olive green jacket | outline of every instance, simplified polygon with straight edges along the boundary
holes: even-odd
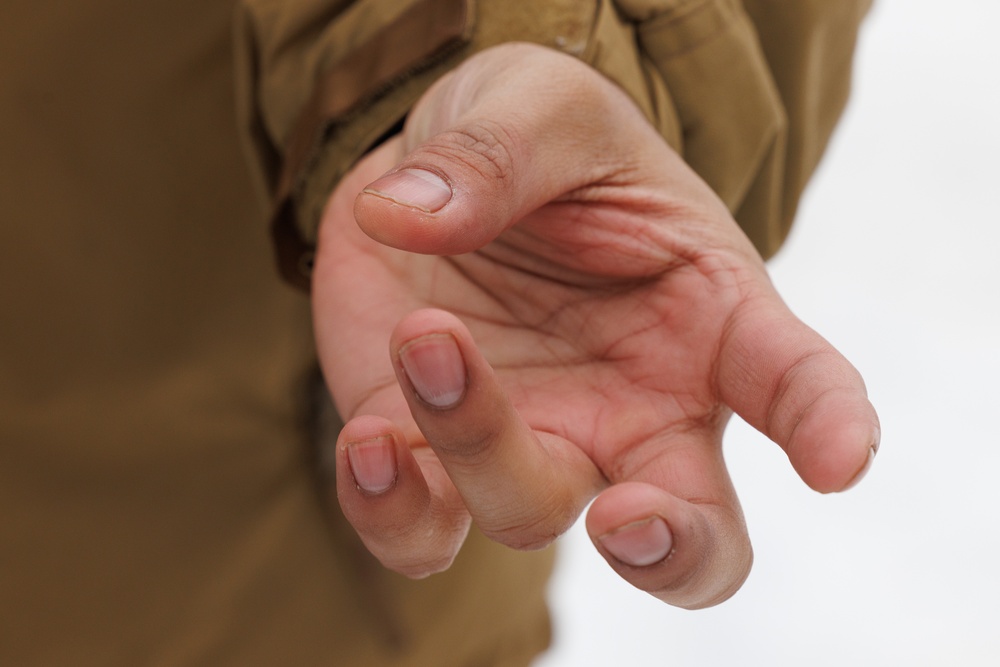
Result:
[[[765,255],[778,248],[846,98],[855,36],[868,0],[476,0],[150,0],[6,3],[0,23],[0,486],[0,665],[518,665],[545,646],[549,633],[543,595],[552,552],[517,554],[474,535],[450,572],[415,583],[385,571],[364,551],[340,516],[315,462],[315,365],[307,298],[280,279],[271,259],[276,246],[286,278],[305,285],[317,216],[330,189],[356,159],[395,127],[429,83],[474,51],[505,41],[536,41],[581,57],[624,88],[666,138],[721,196]]]

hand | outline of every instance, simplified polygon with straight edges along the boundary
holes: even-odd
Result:
[[[541,548],[569,528],[593,497],[586,525],[596,547],[622,578],[670,603],[691,608],[719,603],[740,587],[753,559],[745,524],[721,454],[722,431],[733,410],[780,445],[803,480],[822,493],[846,489],[864,473],[879,443],[878,421],[858,372],[824,340],[792,315],[771,286],[762,261],[719,200],[661,139],[624,94],[588,67],[566,55],[527,45],[507,45],[477,55],[429,90],[410,116],[405,131],[366,157],[334,191],[322,223],[313,286],[315,326],[321,363],[336,406],[347,421],[337,446],[337,494],[343,511],[370,550],[388,567],[417,578],[447,568],[466,535],[471,517],[487,536],[517,549]]]

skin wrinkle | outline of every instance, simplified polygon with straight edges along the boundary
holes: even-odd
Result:
[[[620,348],[628,348],[634,339],[642,339],[644,334],[662,328],[667,328],[671,327],[672,314],[665,309],[657,309],[650,306],[645,299],[637,299],[634,312],[642,311],[643,319],[648,319],[649,314],[656,316],[644,325],[633,328],[627,337],[609,341],[605,348],[597,349],[590,347],[586,348],[586,352],[607,361],[637,361],[641,363],[646,351],[640,349],[633,352],[616,351]],[[661,376],[662,371],[657,371],[646,377],[652,378]],[[643,384],[640,380],[642,375],[633,384]],[[661,383],[651,383],[655,385]]]
[[[549,207],[543,220],[537,220],[533,214],[526,217],[508,236],[523,239],[514,249],[523,255],[519,245],[534,245],[546,249],[544,256],[537,250],[530,257],[540,257],[551,269],[546,278],[552,278],[554,272],[567,276],[561,280],[578,287],[596,288],[606,284],[613,287],[617,282],[662,276],[684,261],[679,261],[677,253],[671,252],[655,227],[642,223],[644,216],[636,214],[612,216],[613,207],[592,205],[588,208],[579,202],[564,202],[554,211]],[[615,219],[617,224],[610,228],[599,223],[609,218]],[[560,213],[558,222],[547,219],[556,212]],[[664,251],[658,255],[652,251],[661,247]],[[583,230],[590,231],[590,236],[583,235]]]
[[[464,269],[462,262],[450,257],[449,262],[465,277],[479,288],[484,295],[488,295],[493,300],[497,299],[495,291],[486,286],[482,281],[474,277],[472,272]],[[531,323],[526,320],[523,315],[517,315],[512,304],[508,303],[498,304],[508,313],[518,319],[526,325],[546,325],[546,322],[538,323]],[[554,320],[561,315],[562,311],[579,305],[563,301],[561,306],[554,311],[550,313],[550,319]],[[634,283],[617,287],[616,292],[635,288]],[[504,266],[503,262],[494,256],[487,259]],[[675,269],[671,266],[666,266],[663,271],[668,272]],[[549,275],[542,275],[547,279],[549,279]],[[498,245],[503,242],[494,242]],[[522,271],[521,267],[516,267]]]
[[[558,87],[535,84],[534,95],[545,100],[546,106],[551,110],[548,124],[536,126],[537,136],[526,137],[513,134],[518,124],[513,123],[497,128],[493,121],[487,121],[490,125],[489,132],[493,138],[508,147],[533,146],[540,136],[551,142],[557,142],[573,151],[574,142],[580,143],[610,136],[619,128],[607,124],[620,98],[607,95],[610,84],[602,80],[595,80],[581,72],[565,71]],[[479,94],[483,89],[495,90],[506,83],[514,87],[521,74],[518,65],[513,60],[507,68],[481,71],[471,82],[474,93],[467,112],[463,117],[477,122],[489,118],[496,103],[491,93]],[[587,99],[611,107],[604,113],[585,112],[580,108],[579,99]],[[613,156],[601,161],[602,155],[614,153],[610,151],[594,151],[595,162],[606,162],[605,171],[619,168]],[[507,112],[510,117],[519,116],[518,108],[508,108]],[[517,157],[525,158],[517,164],[527,164],[531,154],[522,154]],[[599,180],[601,171],[588,175],[588,180]],[[461,85],[453,85],[451,93],[461,93]],[[531,55],[524,57],[525,64],[530,65]],[[614,95],[625,97],[614,88]],[[629,101],[626,108],[632,109]]]
[[[534,323],[526,321],[515,313],[508,300],[502,299],[497,288],[488,285],[486,276],[481,277],[476,274],[484,272],[475,270],[470,264],[479,260],[485,260],[486,264],[495,280],[499,277],[502,282],[511,285],[514,281],[504,278],[499,268],[507,268],[502,263],[493,261],[480,253],[443,258],[446,263],[452,267],[461,276],[485,295],[513,320],[523,327],[530,328]],[[518,271],[515,267],[514,272]]]
[[[527,309],[514,307],[514,300],[522,300],[525,295],[522,290],[507,290],[514,295],[508,300],[502,299],[495,288],[491,288],[469,268],[466,268],[458,258],[447,258],[447,260],[461,275],[487,295],[523,329],[551,330],[555,328],[550,323],[555,320],[565,311],[578,306],[578,302],[569,298],[561,299],[554,308],[548,309],[544,307],[534,306]],[[544,317],[538,321],[527,320],[526,313],[532,311],[541,313]],[[463,256],[467,261],[474,261],[473,257]],[[482,258],[489,262],[493,263],[490,258]],[[524,273],[515,267],[514,271]]]
[[[628,342],[624,340],[618,340],[600,353],[602,360],[609,360],[613,358],[625,358],[629,355],[624,356],[613,353],[614,348]],[[571,365],[579,362],[574,359],[566,359],[566,360],[554,362],[540,366],[536,364],[532,364],[533,367],[558,367],[564,365]],[[664,325],[661,319],[643,328],[632,332],[633,335],[640,335],[645,331]],[[675,395],[674,400],[677,404],[678,410],[683,414],[690,417],[691,411],[679,403]],[[509,370],[514,367],[497,365],[497,371]],[[491,291],[484,286],[480,285],[480,288],[487,293]],[[552,348],[548,342],[544,342],[545,347],[551,350]],[[590,353],[590,350],[582,350],[586,353]],[[574,346],[579,349],[579,345]],[[524,368],[523,364],[520,368]],[[652,375],[649,377],[656,377]]]
[[[720,422],[724,423],[726,410],[708,410],[693,418],[678,420],[666,427],[658,426],[645,433],[637,434],[631,444],[620,446],[610,455],[595,451],[595,460],[608,477],[615,483],[642,478],[641,472],[665,461],[673,463],[679,447],[683,449],[700,447],[707,441],[712,443],[713,448],[721,450],[721,433]],[[670,469],[676,468],[671,464]]]
[[[526,505],[522,503],[518,507],[513,504],[504,511],[493,508],[494,513],[489,526],[479,526],[486,535],[514,549],[527,551],[540,549],[549,545],[569,528],[577,519],[583,508],[575,494],[566,487],[558,485],[549,485],[545,490],[545,495]],[[593,488],[591,497],[596,494],[598,488]]]
[[[665,325],[662,320],[657,320],[645,326],[633,329],[627,337],[610,341],[603,347],[595,348],[590,342],[590,336],[585,334],[573,339],[568,339],[558,334],[551,334],[541,343],[553,357],[563,357],[547,367],[578,367],[581,362],[589,366],[598,365],[614,369],[613,362],[641,359],[641,353],[615,352],[619,348],[628,346],[632,338],[640,337],[645,333]],[[587,333],[591,328],[589,323],[594,315],[595,308],[587,308],[577,325],[570,329]],[[568,349],[573,350],[575,354],[567,355],[559,352],[548,341],[559,341]],[[635,310],[649,311],[648,307],[636,301]],[[570,313],[580,309],[579,304],[572,304],[574,308],[566,308]],[[550,328],[556,332],[563,327],[556,325]],[[604,318],[599,318],[599,322]]]
[[[465,434],[462,442],[456,448],[439,443],[438,448],[449,456],[461,462],[462,467],[472,469],[481,468],[487,472],[492,462],[492,452],[497,448],[497,444],[505,437],[510,436],[507,432],[485,431],[470,438],[469,432]]]
[[[336,405],[338,412],[343,411],[343,418],[347,421],[361,415],[368,414],[377,414],[370,409],[366,409],[366,405],[372,402],[385,391],[391,391],[397,387],[396,377],[388,377],[381,382],[374,385],[355,397],[354,398],[353,405],[349,404],[342,406]]]
[[[576,214],[575,221],[588,226],[593,219],[602,219],[600,215],[606,211],[618,211],[614,219],[621,221],[612,229],[604,229],[605,225],[595,227],[603,233],[612,232],[614,236],[620,236],[637,241],[634,247],[643,250],[647,256],[654,247],[662,251],[660,262],[665,266],[688,258],[689,250],[694,244],[689,240],[681,242],[677,239],[692,236],[687,230],[700,230],[699,224],[708,216],[692,207],[663,201],[654,194],[629,195],[621,191],[629,189],[622,185],[600,185],[577,191],[573,200],[567,200],[563,204],[575,204]],[[629,212],[623,216],[622,210]]]
[[[522,229],[516,227],[506,231],[503,235],[475,254],[480,257],[495,264],[501,268],[508,269],[526,278],[536,278],[555,285],[576,290],[580,288],[583,275],[556,263],[538,253],[522,250],[520,246],[512,242],[512,238],[524,233]],[[521,257],[524,261],[516,263],[507,257]]]
[[[603,411],[616,401],[617,385],[624,380],[619,380],[613,384],[608,382],[605,374],[605,381],[601,382],[588,380],[586,386],[581,386],[580,390],[586,393],[594,393],[605,396],[607,400],[601,403],[602,407],[594,414],[593,420],[594,428],[589,425],[582,429],[579,421],[568,424],[564,422],[553,422],[549,420],[550,412],[532,415],[530,410],[524,415],[534,430],[557,434],[559,438],[574,443],[589,457],[598,463],[602,457],[599,452],[602,434],[618,430],[608,425],[610,419],[605,419]],[[517,406],[517,395],[528,394],[549,383],[558,382],[550,378],[544,378],[540,384],[530,384],[520,381],[516,387],[508,386],[506,389]],[[588,377],[588,369],[573,368],[574,375]],[[564,401],[572,402],[576,400],[576,394],[563,396]],[[657,411],[651,405],[645,414],[652,414]]]
[[[472,284],[476,286],[484,297],[495,300],[495,292],[475,277],[474,273],[466,270],[462,263],[453,258],[445,258],[449,265],[464,276]],[[485,317],[483,313],[469,313],[457,312],[456,314],[467,316],[471,315],[477,320],[483,320],[492,324],[512,328],[517,328],[516,324],[510,324],[499,317],[492,319]],[[554,362],[548,367],[554,367],[564,364],[572,364],[577,362],[574,354],[560,362]],[[513,307],[503,304],[499,304],[505,313],[514,316]],[[547,339],[546,341],[541,341],[542,346],[552,352],[557,351]],[[435,275],[432,281],[436,282],[439,278],[441,268],[435,266],[433,271]],[[435,295],[429,294],[425,305],[432,305]],[[366,403],[370,397],[365,395],[358,400],[362,404]],[[577,304],[566,304],[561,308],[569,308]],[[526,326],[530,327],[531,323],[524,322],[520,328]],[[556,317],[560,313],[553,313],[552,318]],[[556,336],[555,340],[563,340]],[[505,366],[498,366],[502,370]],[[505,368],[514,368],[510,365]],[[562,353],[557,356],[564,356]]]
[[[494,289],[488,286],[476,276],[476,272],[468,270],[465,263],[454,258],[447,258],[448,265],[461,274],[485,296],[496,302]],[[532,367],[537,369],[546,368],[555,368],[580,363],[575,354],[566,357],[557,351],[550,340],[540,341],[542,347],[547,350],[555,356],[565,358],[546,364],[528,364],[519,366],[518,368]],[[627,339],[619,339],[612,342],[597,354],[600,361],[610,361],[618,359],[624,359],[637,356],[617,353],[615,349],[627,344]],[[646,326],[630,332],[630,336],[640,336],[645,332],[660,326],[665,326],[665,315]],[[553,340],[562,343],[571,343],[571,347],[583,353],[594,353],[578,341],[567,341],[557,335]],[[681,404],[675,395],[672,400],[678,412],[690,418],[692,412]],[[510,304],[498,303],[502,312],[515,318],[514,306]],[[498,372],[513,370],[515,366],[505,365],[497,365]],[[497,319],[494,323],[509,327],[517,327],[500,319]],[[580,304],[573,303],[562,307],[579,309]],[[609,295],[604,298],[613,298],[621,288],[619,287],[613,290],[614,294]],[[637,301],[636,309],[645,309],[645,306]],[[587,330],[586,318],[582,321],[582,330]],[[481,319],[483,314],[477,313],[474,318]],[[654,285],[658,281],[654,279],[647,281]],[[551,315],[554,320],[562,312]],[[587,308],[586,313],[592,313],[593,309]],[[651,374],[649,378],[655,378],[658,374]],[[489,262],[492,258],[482,258]],[[386,390],[391,387],[385,385]],[[436,268],[435,273],[441,270]],[[532,326],[525,322],[521,328],[526,324]],[[598,387],[600,391],[604,387]],[[433,295],[429,300],[433,300]],[[633,377],[633,382],[637,381]]]
[[[494,288],[490,287],[471,270],[466,268],[467,256],[463,256],[464,262],[452,257],[446,260],[464,277],[492,300],[497,302],[507,314],[527,328],[543,328],[549,330],[557,329],[558,325],[551,324],[565,313],[580,309],[583,302],[595,302],[595,306],[608,299],[612,299],[624,293],[634,292],[642,284],[653,286],[658,282],[659,277],[628,280],[609,288],[605,291],[596,295],[584,293],[585,299],[576,300],[567,297],[560,300],[558,306],[553,309],[539,308],[547,316],[544,321],[530,321],[523,315],[523,309],[516,308],[510,300],[504,301],[499,298]],[[635,309],[647,309],[640,300],[636,300]],[[518,290],[509,290],[515,294],[515,298],[522,298]],[[586,321],[582,321],[580,329],[586,326]],[[494,262],[493,258],[484,258],[489,262]],[[571,286],[571,291],[576,292],[576,286]],[[640,334],[644,329],[637,330]],[[539,309],[533,306],[531,310]],[[594,309],[588,308],[588,312]]]
[[[795,430],[809,409],[813,405],[823,396],[840,388],[829,388],[814,398],[805,406],[796,412],[794,419],[790,425],[777,424],[777,420],[787,408],[786,401],[789,397],[789,392],[795,383],[797,373],[803,370],[808,364],[816,359],[826,356],[829,352],[821,348],[815,348],[804,353],[787,368],[780,373],[779,380],[769,399],[769,408],[764,421],[766,432],[769,437],[787,447],[791,444],[791,440]]]
[[[567,438],[563,435],[572,431],[566,423],[561,423],[558,429],[548,429],[541,427],[533,428],[543,448],[555,458],[562,460],[566,458],[562,452],[562,448],[553,445],[552,440],[556,440],[561,443],[566,442]],[[611,481],[601,466],[600,467],[594,459],[594,455],[585,448],[579,447],[585,453],[594,465],[599,481],[595,489],[594,495],[601,490],[611,485]]]
[[[729,274],[734,277],[730,284],[736,291],[736,302],[730,310],[721,326],[710,376],[714,389],[714,393],[721,398],[723,394],[720,376],[721,366],[726,357],[746,357],[745,350],[739,350],[742,354],[735,352],[726,353],[738,336],[737,328],[746,320],[745,312],[759,307],[765,310],[767,305],[765,297],[747,271],[734,270],[730,269]]]
[[[465,280],[469,285],[478,290],[479,294],[497,307],[500,312],[510,314],[509,310],[497,295],[495,290],[488,289],[486,284],[471,271],[467,267],[463,266],[463,262],[456,257],[441,257],[440,269],[436,269],[436,273],[440,275],[445,267],[449,267]],[[425,303],[429,306],[435,303],[447,303],[449,300],[436,296],[441,292],[449,291],[433,289],[427,296]],[[498,316],[489,318],[478,315],[473,315],[479,319],[486,319],[492,323],[507,326],[506,322]],[[469,315],[474,314],[464,308],[460,311]],[[458,314],[460,308],[454,307],[449,309]],[[481,301],[477,300],[474,302],[478,305]]]
[[[488,287],[484,281],[477,277],[476,272],[469,270],[458,257],[442,257],[443,263],[434,262],[431,267],[426,293],[420,305],[425,308],[443,305],[460,317],[494,326],[512,329],[532,329],[535,323],[525,321],[517,316],[514,309],[500,300],[495,289]],[[461,302],[481,304],[485,299],[495,304],[498,312],[492,315],[485,312],[472,311],[449,303],[453,299],[445,299],[436,286],[439,281],[446,280],[442,272],[449,267],[465,279],[469,285],[478,290],[482,299],[462,299]],[[401,267],[398,274],[401,282],[404,276],[405,268]]]
[[[578,517],[583,508],[576,508],[575,498],[568,498],[560,501],[546,512],[539,514],[526,523],[514,522],[503,528],[495,529],[480,528],[486,536],[513,549],[521,551],[534,551],[542,549],[550,545],[571,527]]]
[[[472,170],[481,178],[500,183],[499,189],[504,191],[504,186],[513,182],[515,161],[509,146],[518,145],[508,130],[494,121],[479,118],[476,122],[453,128],[439,134],[435,138],[436,145],[427,153],[440,156],[451,162],[457,162]]]

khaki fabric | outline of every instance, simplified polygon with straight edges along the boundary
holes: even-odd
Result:
[[[0,22],[0,422],[0,665],[525,665],[549,640],[543,592],[553,553],[517,554],[474,535],[450,572],[415,583],[387,572],[369,557],[324,495],[313,441],[315,367],[307,298],[277,278],[265,220],[298,128],[320,81],[418,4],[417,0],[148,0],[6,2]],[[307,244],[328,191],[357,157],[395,126],[429,83],[473,52],[504,41],[529,40],[558,48],[592,63],[628,92],[670,143],[714,186],[765,254],[777,248],[846,97],[854,38],[867,2],[807,0],[551,0],[531,3],[469,2],[457,33],[377,90],[360,90],[353,108],[324,122],[313,153],[294,174],[294,231]]]
[[[389,573],[372,561],[320,495],[309,429],[310,394],[315,366],[307,299],[284,284],[274,271],[263,211],[252,188],[235,124],[231,2],[93,1],[5,4],[0,22],[0,403],[0,665],[74,667],[91,665],[320,666],[524,664],[549,641],[543,593],[552,553],[519,554],[474,536],[452,571],[417,583]]]
[[[872,0],[593,0],[554,0],[526,5],[497,0],[373,0],[333,3],[338,17],[317,36],[286,17],[275,19],[275,2],[246,0],[240,26],[243,50],[241,108],[262,183],[271,199],[277,197],[273,222],[285,275],[301,286],[308,286],[309,255],[328,192],[361,155],[402,120],[407,110],[436,79],[473,53],[510,40],[535,42],[574,55],[597,68],[626,91],[668,142],[721,197],[763,256],[772,257],[788,234],[799,201],[847,101],[857,32]],[[295,136],[304,115],[318,113],[310,104],[323,80],[379,37],[386,24],[407,21],[406,10],[419,6],[424,12],[448,4],[464,4],[470,19],[460,46],[415,62],[387,85],[379,81],[353,92],[356,106],[324,115],[322,123],[304,124],[310,136]],[[312,146],[308,160],[287,160],[290,145]],[[299,13],[285,5],[284,16]],[[303,61],[310,67],[289,71]]]

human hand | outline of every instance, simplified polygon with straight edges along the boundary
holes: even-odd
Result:
[[[313,284],[315,328],[322,369],[345,426],[337,444],[337,493],[342,509],[369,549],[388,567],[416,578],[447,568],[463,541],[472,518],[490,538],[518,549],[541,548],[568,529],[593,497],[586,525],[597,549],[623,578],[672,604],[692,608],[718,603],[739,589],[753,560],[744,521],[722,457],[722,431],[733,410],[783,447],[802,480],[820,492],[844,490],[862,476],[879,444],[878,422],[858,372],[822,338],[792,315],[771,285],[762,261],[720,201],[661,139],[622,92],[584,64],[552,51],[525,45],[505,45],[477,55],[432,88],[415,108],[404,132],[365,158],[335,190],[322,221]]]

